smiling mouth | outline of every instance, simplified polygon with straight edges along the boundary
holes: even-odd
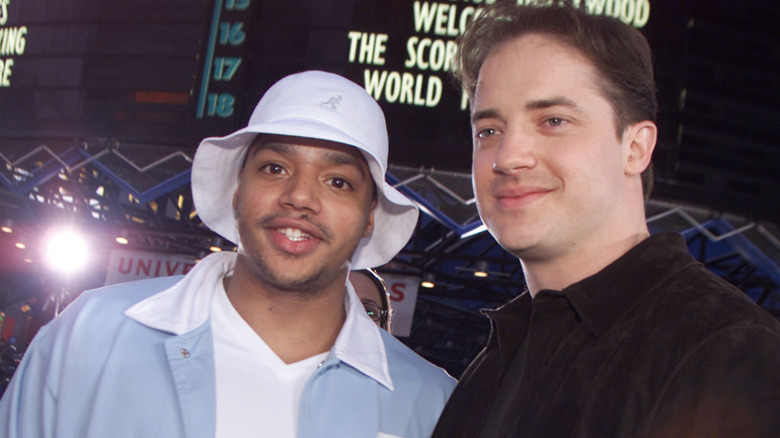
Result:
[[[306,233],[299,229],[295,228],[291,228],[287,227],[288,228],[280,228],[275,230],[285,236],[289,240],[294,242],[298,242],[310,239],[313,237],[307,233]]]
[[[553,191],[552,190],[536,189],[527,189],[529,190],[524,190],[502,193],[496,196],[496,200],[499,205],[504,208],[519,208],[533,203],[537,200],[544,197]]]

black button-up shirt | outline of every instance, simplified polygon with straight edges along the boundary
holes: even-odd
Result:
[[[433,437],[765,437],[780,437],[780,323],[737,289],[710,272],[689,254],[684,241],[678,233],[661,233],[647,239],[599,273],[559,291],[541,290],[533,300],[527,292],[496,310],[487,312],[493,328],[488,345],[466,370],[441,417]]]

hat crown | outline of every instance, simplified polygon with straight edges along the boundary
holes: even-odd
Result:
[[[335,74],[319,71],[308,71],[288,76],[280,80],[268,89],[251,115],[248,126],[254,126],[280,123],[295,126],[305,121],[307,126],[318,125],[324,127],[321,132],[313,130],[292,133],[288,135],[323,139],[347,144],[359,148],[373,157],[383,173],[387,170],[388,150],[388,139],[385,118],[380,106],[362,87]]]

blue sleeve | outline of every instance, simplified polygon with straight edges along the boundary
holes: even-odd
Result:
[[[31,343],[0,401],[0,436],[7,438],[42,438],[54,436],[54,429],[56,405],[56,395],[47,384],[50,380],[48,375],[50,358],[45,354],[46,349],[41,348],[46,327],[44,327]]]

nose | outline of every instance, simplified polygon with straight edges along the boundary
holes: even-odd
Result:
[[[492,168],[494,173],[509,175],[525,169],[533,168],[537,163],[537,158],[534,149],[533,139],[528,135],[519,130],[506,130],[503,135],[500,143],[495,149],[495,153]]]
[[[304,210],[313,213],[319,212],[320,206],[320,198],[318,193],[319,181],[314,177],[303,174],[297,174],[287,179],[285,188],[280,197],[279,202],[283,207],[298,210]]]

